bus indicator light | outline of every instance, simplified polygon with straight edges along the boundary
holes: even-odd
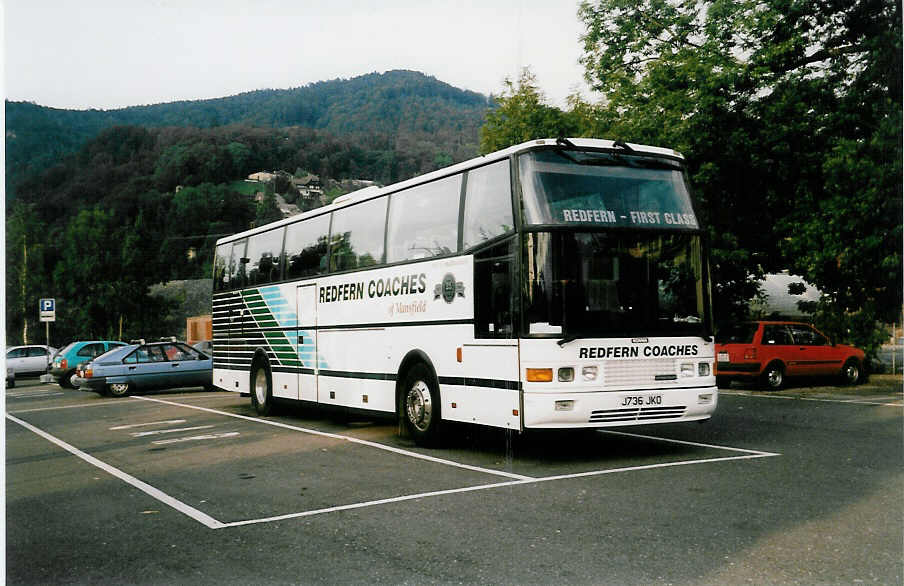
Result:
[[[462,363],[463,359],[462,351],[462,347],[457,347],[456,352],[457,362]]]
[[[526,372],[526,377],[528,382],[553,382],[553,368],[528,368]]]

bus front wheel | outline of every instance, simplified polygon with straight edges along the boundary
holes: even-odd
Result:
[[[264,363],[256,362],[252,370],[251,381],[251,398],[252,404],[258,414],[264,416],[271,415],[274,411],[272,388],[272,377],[269,369]]]
[[[417,444],[422,445],[433,445],[439,437],[440,419],[440,401],[438,385],[430,369],[422,363],[418,363],[408,370],[403,381],[401,403],[401,413],[407,429]]]

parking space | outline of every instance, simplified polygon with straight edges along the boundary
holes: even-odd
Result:
[[[7,396],[8,419],[210,528],[215,529],[331,513],[410,500],[529,484],[679,466],[769,457],[776,453],[722,445],[671,439],[648,434],[607,431],[563,435],[548,433],[514,441],[503,432],[457,428],[463,435],[450,438],[446,448],[422,450],[398,435],[395,424],[377,421],[337,423],[319,413],[295,412],[286,417],[264,418],[253,416],[246,399],[232,393],[169,393],[110,400],[90,393],[34,387]]]
[[[900,582],[901,446],[901,394],[893,386],[868,390],[791,388],[776,394],[735,387],[724,394],[715,418],[706,424],[656,425],[593,432],[516,434],[467,426],[455,427],[441,448],[423,449],[399,434],[394,422],[300,407],[266,418],[256,417],[246,397],[193,389],[116,399],[34,383],[6,396],[8,561],[9,583],[179,582],[218,583],[354,582],[551,582],[595,583],[602,574],[620,583],[722,583],[784,581],[853,581],[874,575],[884,582]],[[835,562],[839,542],[846,548],[845,563]]]

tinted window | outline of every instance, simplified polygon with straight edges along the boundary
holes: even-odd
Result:
[[[326,273],[327,269],[329,230],[330,217],[328,213],[323,215],[287,226],[287,231],[285,248],[286,266],[286,279],[297,278]]]
[[[11,350],[7,353],[7,358],[20,358],[25,356],[25,348],[20,348]]]
[[[336,211],[333,215],[331,234],[331,250],[330,269],[338,271],[374,265],[383,262],[384,232],[387,199],[383,197]]]
[[[458,241],[458,214],[461,191],[461,174],[396,193],[391,196],[388,239],[387,262],[392,262],[445,255],[456,252]]]
[[[764,328],[761,344],[770,345],[792,345],[793,342],[789,333],[787,326],[783,325],[766,325]]]
[[[246,256],[249,260],[247,267],[247,284],[252,285],[271,283],[280,280],[280,258],[284,229],[272,230],[251,236],[248,240],[248,244]]]
[[[477,338],[512,338],[514,334],[514,319],[512,309],[515,301],[513,297],[515,290],[513,283],[514,238],[507,242],[483,251],[475,257],[474,267],[475,275],[475,330]]]
[[[513,230],[514,226],[512,210],[509,164],[507,160],[473,170],[468,173],[463,234],[463,247],[466,249]]]
[[[76,354],[77,356],[88,357],[94,357],[99,355],[105,352],[104,344],[100,343],[95,344],[89,344],[82,347]]]
[[[828,341],[826,338],[808,326],[800,325],[792,325],[791,328],[794,344],[803,345],[827,345]]]
[[[28,349],[27,355],[32,357],[47,356],[47,351],[43,348],[37,347],[33,347]]]
[[[754,336],[758,328],[758,324],[754,323],[743,323],[739,324],[734,324],[720,329],[716,341],[723,344],[731,344],[735,343],[742,344],[748,344],[753,343]]]
[[[615,226],[660,229],[694,229],[698,227],[680,166],[675,162],[656,157],[571,151],[547,150],[522,155],[519,160],[525,222],[529,224],[581,224],[606,227]]]
[[[241,240],[236,242],[223,244],[217,247],[214,266],[214,290],[219,291],[243,287],[246,266],[241,261],[244,256],[247,240]]]

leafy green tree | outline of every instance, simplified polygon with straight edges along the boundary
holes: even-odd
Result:
[[[536,77],[529,69],[525,68],[516,82],[506,77],[504,84],[505,88],[500,96],[493,96],[497,107],[487,110],[486,121],[480,132],[480,149],[482,153],[488,153],[533,139],[563,136],[574,136],[580,133],[577,122],[557,108],[548,104],[537,84]]]
[[[6,320],[7,344],[44,342],[44,329],[38,322],[38,299],[55,296],[55,291],[45,276],[50,263],[52,254],[44,241],[46,237],[46,225],[35,212],[35,206],[17,203],[11,208],[6,227]]]
[[[691,176],[711,228],[716,288],[717,316],[736,316],[749,298],[749,276],[789,267],[829,295],[822,311],[826,323],[869,322],[895,314],[901,308],[901,18],[900,3],[892,0],[868,0],[844,2],[791,0],[678,2],[602,0],[582,3],[578,13],[586,27],[583,62],[589,83],[605,95],[601,114],[612,134],[633,141],[671,146],[688,156]],[[868,347],[872,342],[862,328],[837,325],[832,333],[848,334]]]
[[[254,221],[254,226],[260,226],[284,218],[277,204],[275,196],[272,192],[267,192],[262,199],[256,206],[256,213]]]

